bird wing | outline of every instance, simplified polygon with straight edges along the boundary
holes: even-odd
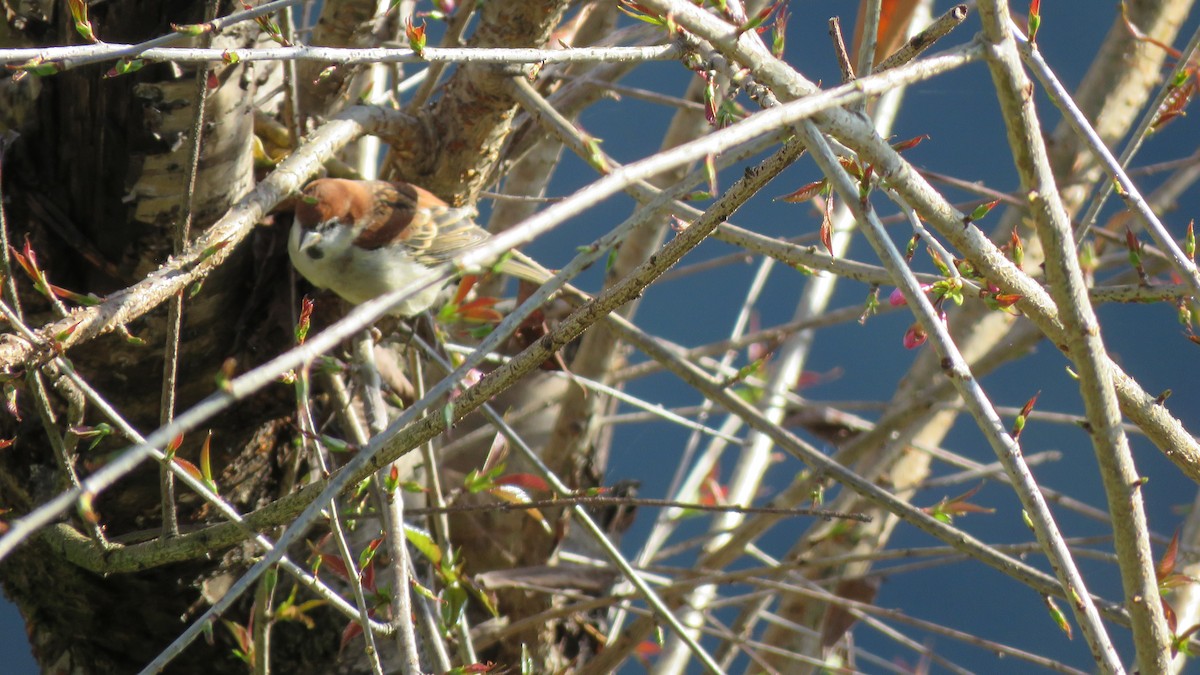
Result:
[[[435,207],[418,211],[409,226],[409,235],[404,240],[404,244],[416,259],[427,264],[437,264],[450,261],[472,247],[477,246],[489,237],[488,233],[473,222],[475,211],[470,208]]]

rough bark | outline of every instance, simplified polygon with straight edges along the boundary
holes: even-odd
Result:
[[[36,114],[17,121],[21,137],[5,159],[4,183],[10,240],[18,246],[27,237],[52,282],[73,291],[103,295],[144,276],[172,254],[174,230],[185,215],[185,185],[198,89],[195,69],[153,64],[128,76],[103,78],[110,65],[83,67],[37,82]],[[199,590],[204,580],[241,565],[241,553],[134,574],[102,577],[75,567],[35,540],[4,561],[0,573],[6,591],[29,621],[31,641],[43,670],[59,672],[131,672],[145,665],[203,606]],[[214,376],[228,358],[241,365],[272,355],[287,345],[289,332],[276,304],[288,296],[280,290],[287,275],[274,232],[264,231],[257,246],[245,248],[185,300],[178,380],[178,406],[188,406],[214,390]],[[251,105],[264,68],[239,65],[214,70],[218,86],[209,92],[194,198],[193,232],[206,227],[253,185]],[[130,328],[141,344],[110,334],[71,355],[75,368],[143,432],[158,426],[166,311],[159,309]],[[290,438],[288,398],[271,391],[214,426],[213,461],[232,500],[244,509],[272,497],[278,484],[279,462]],[[18,396],[23,422],[4,419],[5,433],[17,442],[0,460],[4,506],[23,513],[55,494],[64,484],[27,389]],[[171,31],[169,25],[202,22],[204,3],[174,4],[140,0],[94,5],[90,15],[97,34],[107,41],[137,42]],[[113,538],[159,527],[158,471],[149,468],[129,477],[97,500],[96,509],[106,534]],[[228,635],[217,630],[217,646],[198,645],[171,667],[173,672],[212,672],[233,667]],[[337,652],[336,627],[327,641],[312,641],[313,650],[294,650],[279,666],[299,672],[316,656],[330,660]],[[46,44],[67,44],[78,40],[68,14],[61,10],[47,29],[24,37]],[[90,451],[80,444],[79,470],[85,474],[128,443],[113,439]],[[53,317],[47,301],[28,292],[23,298],[28,322],[37,325]],[[206,519],[195,500],[181,493],[179,511],[184,528]],[[215,46],[248,46],[258,38],[243,27],[219,35]],[[179,454],[194,459],[201,438],[186,441]],[[61,416],[67,404],[52,391],[51,404]],[[85,425],[105,421],[95,411],[87,411]]]
[[[141,279],[173,253],[175,228],[185,215],[185,187],[197,93],[196,70],[155,63],[125,77],[102,78],[109,65],[78,68],[55,77],[4,87],[3,96],[32,103],[7,107],[1,123],[23,134],[3,164],[10,238],[18,244],[27,234],[52,282],[77,292],[104,295]],[[49,541],[36,540],[0,563],[0,581],[27,619],[38,660],[44,669],[60,672],[129,672],[143,667],[245,568],[249,547],[238,547],[210,561],[177,564],[137,573],[100,576],[69,563]],[[287,220],[261,230],[184,302],[177,410],[212,392],[220,370],[254,366],[291,345],[290,275],[283,249]],[[517,109],[505,74],[488,65],[457,69],[425,115],[425,140],[393,139],[395,155],[428,174],[415,178],[446,197],[474,195],[490,181]],[[219,86],[209,91],[193,211],[193,233],[216,220],[254,181],[251,138],[256,100],[278,86],[278,67],[241,65],[214,68]],[[294,456],[293,394],[279,386],[258,395],[214,422],[213,461],[223,495],[244,513],[279,497]],[[165,307],[129,326],[142,345],[112,334],[70,353],[75,367],[143,433],[157,427],[167,321]],[[18,516],[48,499],[65,486],[44,429],[22,391],[22,421],[0,420],[5,436],[17,436],[16,445],[0,456],[0,505]],[[277,621],[272,638],[272,666],[278,673],[359,672],[367,668],[354,645],[338,651],[345,618],[319,608],[309,613],[317,627]],[[160,524],[158,471],[147,467],[100,496],[95,507],[107,536],[137,542],[157,535]],[[566,1],[531,3],[485,3],[471,44],[482,46],[543,46],[567,6]],[[108,41],[135,42],[170,32],[170,25],[201,22],[203,3],[177,7],[150,0],[98,4],[89,10],[97,35]],[[172,673],[241,670],[228,630],[215,628],[216,645],[195,644],[169,667]],[[2,39],[50,46],[78,42],[69,14],[60,12]],[[179,510],[182,529],[213,520],[212,512],[181,491]],[[455,547],[470,543],[466,556],[474,572],[509,563],[484,556],[488,541],[455,538]],[[324,23],[321,30],[335,44],[357,43],[359,34],[340,13]],[[23,297],[28,324],[39,325],[56,318],[49,303],[28,291]],[[301,99],[323,115],[340,105],[338,96],[303,86]],[[78,461],[84,475],[128,441],[109,439]],[[257,31],[238,27],[224,32],[213,46],[248,45],[258,40]],[[247,626],[251,601],[247,599],[225,618]],[[202,438],[188,438],[178,454],[194,461]],[[520,651],[502,650],[487,658],[514,664]],[[521,549],[519,537],[503,541],[505,549]],[[544,561],[554,544],[548,536],[539,558]],[[87,411],[85,425],[104,421],[93,411]],[[66,401],[52,398],[56,414],[66,410]],[[517,514],[510,525],[520,531],[525,517]],[[559,642],[551,627],[543,645]]]

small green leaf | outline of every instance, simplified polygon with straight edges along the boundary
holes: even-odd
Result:
[[[1065,615],[1058,607],[1054,599],[1047,595],[1043,595],[1043,600],[1050,613],[1053,620],[1063,633],[1065,633],[1068,639],[1072,639],[1073,634],[1072,629]]]
[[[1036,41],[1037,32],[1040,26],[1041,19],[1040,14],[1040,0],[1031,0],[1027,24],[1027,33],[1029,42],[1032,46]]]
[[[211,24],[179,24],[171,23],[171,28],[176,32],[181,34],[195,37],[210,32],[212,28]]]
[[[1014,440],[1018,440],[1028,417],[1032,412],[1037,400],[1040,395],[1040,389],[1037,393],[1027,401],[1018,414],[1014,422],[1014,425],[1010,434]]]
[[[426,25],[424,20],[419,27],[415,25],[411,16],[404,20],[405,33],[410,47],[418,56],[423,57],[427,41],[426,32]]]
[[[877,314],[880,306],[879,297],[880,287],[876,284],[871,287],[864,304],[864,308],[859,320],[860,325],[865,324],[868,317]]]
[[[786,45],[786,34],[788,21],[790,18],[790,14],[786,5],[780,12],[775,21],[772,36],[772,53],[777,59],[783,57]]]
[[[200,470],[205,486],[209,488],[214,494],[219,494],[213,475],[211,464],[211,447],[212,433],[210,429],[202,446],[199,458],[200,462]]]
[[[330,451],[336,453],[346,453],[356,450],[357,446],[346,441],[335,437],[323,434],[319,438],[321,443]]]
[[[297,345],[303,345],[311,326],[311,316],[316,304],[307,294],[302,300],[301,310],[294,334]]]
[[[404,528],[405,536],[409,543],[427,559],[436,566],[440,566],[444,556],[442,551],[429,533],[405,523]]]
[[[140,59],[132,59],[126,58],[117,62],[104,76],[106,78],[112,78],[129,74],[138,71],[145,65],[145,61]]]
[[[1024,250],[1023,243],[1015,226],[1010,235],[1010,246],[1009,250],[1012,261],[1018,267],[1022,267],[1024,260]]]
[[[587,161],[598,171],[604,174],[609,173],[610,167],[608,162],[600,148],[602,140],[589,135],[584,135],[584,144],[587,151]]]
[[[997,199],[979,205],[968,215],[964,221],[964,225],[978,221],[984,217],[1001,201]]]

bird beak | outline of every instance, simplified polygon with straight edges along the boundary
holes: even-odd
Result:
[[[298,245],[297,250],[304,251],[320,243],[322,237],[320,232],[313,230],[303,230]]]
[[[317,260],[324,257],[324,253],[319,246],[322,240],[322,234],[315,230],[301,229],[299,238],[296,244],[296,252],[301,253],[313,260]]]

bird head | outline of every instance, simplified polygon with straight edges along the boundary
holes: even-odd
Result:
[[[345,253],[353,243],[369,220],[371,195],[360,182],[340,179],[319,179],[308,184],[303,190],[295,207],[293,235],[295,252],[316,260]]]

